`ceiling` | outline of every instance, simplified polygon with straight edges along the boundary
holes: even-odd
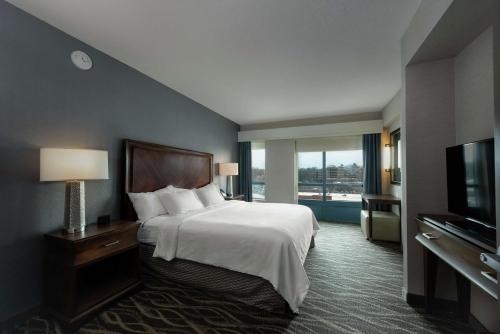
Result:
[[[384,107],[401,86],[401,60],[400,41],[421,0],[180,0],[94,0],[78,1],[56,0],[8,0],[13,4],[35,16],[185,95],[220,114],[240,124],[249,124],[273,121],[378,111]]]

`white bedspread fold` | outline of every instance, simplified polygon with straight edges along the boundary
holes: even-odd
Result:
[[[221,205],[174,217],[168,217],[168,221],[160,225],[154,256],[163,258],[168,261],[176,258],[194,261],[261,277],[269,281],[280,295],[287,301],[292,311],[298,313],[298,309],[305,297],[309,287],[309,281],[303,266],[312,238],[319,226],[312,211],[305,206],[290,204],[260,203],[251,203],[236,201],[229,201]]]

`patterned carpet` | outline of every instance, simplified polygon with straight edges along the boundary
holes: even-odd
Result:
[[[402,255],[394,244],[370,243],[364,239],[357,225],[322,223],[320,232],[316,240],[316,247],[310,251],[305,264],[311,283],[310,291],[297,316],[272,314],[252,307],[221,299],[216,296],[148,276],[145,281],[145,288],[133,295],[123,298],[83,326],[78,333],[196,333],[200,334],[259,333],[406,333],[475,333],[468,326],[449,315],[424,316],[407,305],[401,298],[402,274]],[[53,320],[36,317],[11,332],[18,333],[62,333],[58,324]]]

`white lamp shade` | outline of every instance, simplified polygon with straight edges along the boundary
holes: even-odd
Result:
[[[103,150],[75,149],[43,148],[40,151],[40,181],[58,181],[81,180],[97,180],[108,179],[108,152]]]
[[[238,175],[238,163],[219,163],[219,175],[224,176],[231,176]]]

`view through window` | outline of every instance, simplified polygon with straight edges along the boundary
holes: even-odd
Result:
[[[298,155],[298,199],[323,200],[323,152],[300,152]]]
[[[298,152],[298,197],[303,200],[348,201],[361,201],[361,194],[363,190],[363,167],[362,150],[353,150],[349,151],[308,152]]]
[[[265,199],[265,147],[263,143],[252,143],[252,194],[253,200],[257,200],[257,201]]]

